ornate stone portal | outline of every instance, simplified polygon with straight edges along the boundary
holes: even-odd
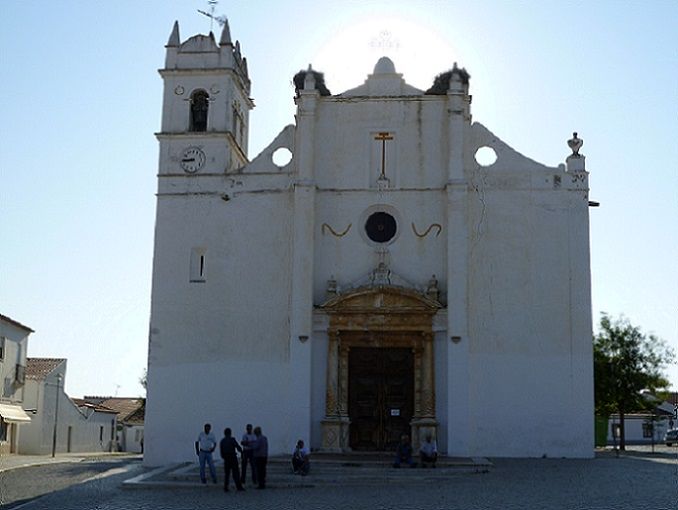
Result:
[[[320,308],[329,315],[325,418],[322,422],[322,448],[327,451],[350,451],[349,382],[349,351],[355,347],[392,348],[411,348],[414,356],[414,410],[410,426],[413,447],[417,448],[421,439],[429,432],[435,439],[436,427],[433,331],[432,326],[433,317],[441,306],[438,302],[412,290],[395,286],[379,285],[356,289],[332,298]]]

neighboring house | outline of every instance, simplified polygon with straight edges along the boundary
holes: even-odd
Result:
[[[94,404],[97,404],[117,412],[117,432],[116,437],[118,449],[125,452],[143,453],[144,422],[145,408],[145,399],[139,398],[107,397],[85,396],[84,401]]]
[[[28,337],[34,330],[6,316],[0,314],[0,455],[11,453],[19,453],[19,432],[31,419],[22,408],[24,397],[24,388]]]
[[[44,455],[52,452],[56,420],[56,453],[77,452],[90,452],[109,451],[115,447],[116,412],[107,408],[70,398],[64,391],[67,360],[59,358],[27,358],[24,409],[33,415],[31,423],[24,426],[20,440],[20,453]]]
[[[625,414],[625,444],[643,444],[660,443],[669,427],[669,418],[666,416],[654,415],[647,413]],[[612,415],[609,419],[607,442],[608,446],[619,444],[620,426],[619,415]],[[616,429],[616,440],[613,434]]]
[[[625,440],[625,444],[643,444],[660,443],[663,439],[666,432],[675,426],[674,405],[669,401],[658,401],[656,406],[652,412],[642,412],[625,414],[624,418]],[[619,442],[620,430],[620,419],[618,414],[613,414],[608,418],[607,439],[607,445],[613,445]]]

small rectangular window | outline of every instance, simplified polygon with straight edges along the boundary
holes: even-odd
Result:
[[[0,442],[2,442],[7,441],[8,425],[1,417],[0,419]]]
[[[647,422],[643,423],[643,437],[646,438],[652,438],[653,434],[653,423],[651,422]]]
[[[195,247],[191,249],[190,268],[190,277],[189,275],[190,282],[206,282],[206,248],[202,247]]]
[[[0,336],[0,360],[5,358],[4,357],[5,347],[6,338],[2,336]]]
[[[100,430],[99,439],[100,442],[103,442],[104,427],[102,426],[100,426]]]

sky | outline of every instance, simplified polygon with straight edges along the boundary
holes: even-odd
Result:
[[[247,58],[256,108],[251,112],[249,158],[253,159],[294,117],[292,75],[311,64],[324,73],[327,86],[333,94],[362,84],[379,57],[387,54],[408,83],[424,90],[456,61],[471,74],[472,116],[519,152],[551,167],[563,162],[570,152],[565,143],[575,130],[583,140],[592,198],[602,206],[590,210],[593,319],[596,324],[602,311],[626,317],[645,332],[658,335],[678,352],[678,2],[668,0],[560,2],[546,0],[448,1],[219,1],[214,14],[228,16],[232,35]],[[210,21],[196,10],[210,10],[205,0],[118,0],[111,2],[32,0],[3,0],[0,4],[0,240],[0,312],[36,330],[29,338],[28,356],[68,358],[66,390],[73,398],[85,395],[143,396],[139,380],[146,366],[150,302],[158,143],[153,134],[160,130],[162,81],[156,70],[164,65],[165,46],[175,20],[179,20],[181,40],[210,30]],[[667,370],[674,389],[678,391],[678,365]]]

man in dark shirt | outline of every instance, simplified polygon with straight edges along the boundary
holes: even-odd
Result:
[[[254,433],[257,438],[253,446],[253,455],[257,473],[258,489],[264,489],[266,482],[266,474],[268,451],[268,442],[266,437],[262,433],[261,429],[258,425],[254,430]]]
[[[401,436],[401,440],[397,447],[396,452],[396,457],[393,466],[395,468],[400,468],[400,464],[403,462],[407,463],[411,468],[416,467],[416,463],[412,460],[412,447],[410,443],[410,440],[408,435],[405,434]]]
[[[231,429],[227,427],[224,431],[224,436],[220,443],[220,454],[224,461],[225,478],[224,485],[224,491],[228,493],[229,487],[229,478],[232,471],[235,484],[238,491],[243,491],[244,489],[242,485],[239,471],[238,460],[236,450],[242,454],[242,448],[235,439],[231,435]]]

